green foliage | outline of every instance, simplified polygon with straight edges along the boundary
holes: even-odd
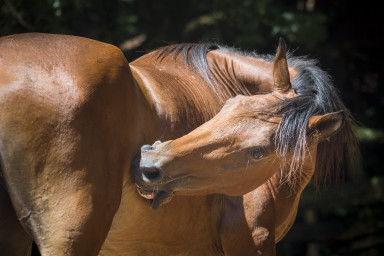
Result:
[[[225,41],[232,39],[234,44],[246,48],[255,48],[256,45],[266,45],[280,36],[289,40],[290,42],[305,43],[325,40],[327,36],[326,29],[326,16],[321,13],[308,12],[304,10],[299,10],[294,1],[290,4],[285,2],[268,0],[257,1],[243,0],[237,1],[224,0],[220,1],[215,1],[214,10],[222,12],[224,17],[218,23],[217,30],[222,31],[222,36]],[[223,30],[218,28],[227,28]]]
[[[148,45],[155,45],[164,40],[192,41],[201,40],[213,40],[245,48],[263,47],[271,42],[275,42],[277,37],[282,36],[293,42],[302,43],[325,40],[327,36],[326,29],[326,18],[324,14],[299,10],[294,2],[287,4],[281,1],[261,0],[256,1],[246,0],[208,0],[204,1],[188,0],[184,1],[168,0],[164,1],[150,0],[74,0],[70,1],[56,0],[1,0],[5,2],[0,6],[0,31],[1,35],[32,31],[81,35],[108,42],[119,43],[126,39],[143,33],[148,35]],[[19,21],[24,20],[24,24]]]
[[[376,141],[379,142],[384,142],[384,131],[382,130],[374,129],[370,128],[358,127],[357,130],[358,135],[361,142],[366,142],[371,143]]]

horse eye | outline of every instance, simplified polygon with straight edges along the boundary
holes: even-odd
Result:
[[[261,149],[259,148],[255,148],[257,149],[254,149],[250,151],[250,155],[252,158],[258,160],[256,159],[261,159],[264,155]]]

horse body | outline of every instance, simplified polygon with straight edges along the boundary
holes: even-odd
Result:
[[[13,223],[16,227],[19,221],[27,232],[23,233],[21,227],[12,229],[15,236],[24,237],[22,252],[12,251],[12,245],[19,243],[16,239],[6,244],[0,243],[10,255],[22,255],[30,249],[31,237],[36,241],[42,255],[152,255],[253,255],[260,253],[272,256],[275,252],[275,244],[289,229],[294,219],[300,194],[315,169],[316,143],[312,143],[311,158],[306,159],[307,171],[293,191],[287,183],[282,183],[279,161],[259,166],[260,173],[255,176],[232,177],[236,186],[222,179],[224,185],[211,189],[208,181],[213,174],[207,172],[202,180],[207,189],[191,189],[192,183],[181,179],[177,191],[166,190],[161,183],[153,186],[141,181],[138,153],[141,146],[159,140],[181,141],[180,146],[184,146],[184,156],[188,155],[188,146],[182,142],[186,133],[192,149],[200,125],[225,128],[230,115],[222,114],[223,122],[219,123],[216,114],[226,109],[235,113],[247,106],[268,106],[282,97],[292,98],[297,96],[293,89],[285,87],[284,81],[295,79],[299,71],[294,66],[286,66],[285,51],[278,51],[276,61],[243,54],[213,45],[187,45],[168,47],[145,55],[129,65],[120,51],[115,47],[83,38],[53,35],[31,34],[1,38],[0,43],[0,143],[1,167],[6,187],[1,205],[9,210],[8,194],[18,219],[13,215]],[[269,123],[260,119],[255,127],[261,127],[257,143],[269,144],[278,125],[272,118]],[[141,157],[143,161],[149,153],[172,144],[167,142],[142,147]],[[215,157],[214,153],[203,161],[192,162],[197,158],[192,157],[189,162],[197,171]],[[257,97],[256,104],[251,96],[230,100],[222,110],[225,101],[239,94],[250,95],[265,92],[273,94]],[[0,242],[10,233],[1,226]],[[170,180],[177,179],[177,175],[162,175]],[[235,166],[228,162],[223,168],[229,170]],[[159,178],[154,170],[149,179]],[[1,217],[13,214],[1,210]],[[210,148],[221,149],[217,145],[212,142]],[[244,138],[253,134],[243,131]],[[136,188],[135,183],[148,189]],[[244,184],[244,177],[251,177]]]
[[[136,124],[140,119],[140,95],[131,78],[128,64],[121,51],[112,46],[87,39],[65,36],[34,34],[3,37],[0,42],[1,83],[0,90],[0,145],[2,170],[8,193],[18,219],[28,233],[36,242],[43,255],[95,255],[99,250],[108,232],[114,215],[119,205],[124,176],[129,176],[130,157],[134,155],[140,145],[140,133]],[[7,237],[12,230],[1,230],[1,236]],[[12,255],[7,249],[8,244],[2,244],[3,252]]]

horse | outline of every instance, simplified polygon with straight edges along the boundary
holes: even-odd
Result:
[[[181,185],[177,191],[166,190],[159,185],[167,178],[169,182],[177,177],[159,171],[155,168],[141,169],[140,162],[145,160],[145,152],[164,144],[155,143],[153,147],[147,145],[159,140],[177,140],[213,118],[220,110],[227,100],[237,95],[253,95],[270,92],[275,97],[312,98],[311,114],[321,115],[342,110],[337,116],[344,116],[340,131],[327,141],[317,144],[316,169],[323,166],[328,171],[333,160],[340,161],[342,143],[353,147],[352,121],[349,113],[339,99],[329,80],[313,62],[302,59],[288,58],[288,65],[284,64],[285,51],[283,46],[279,47],[274,63],[271,56],[242,53],[234,49],[213,44],[186,44],[170,46],[153,51],[129,64],[119,49],[111,45],[80,37],[36,33],[8,36],[0,39],[0,196],[0,250],[7,255],[28,255],[33,240],[42,255],[233,255],[274,254],[275,243],[281,234],[280,229],[292,223],[281,223],[281,216],[292,215],[293,210],[283,204],[292,205],[292,199],[282,194],[287,193],[292,196],[291,190],[286,191],[278,172],[258,177],[265,179],[272,175],[266,182],[261,181],[236,188],[228,185],[229,194],[224,186],[216,190],[196,192],[184,196]],[[292,86],[288,93],[276,86],[287,74],[287,68]],[[282,122],[281,130],[264,122],[267,131],[284,130],[286,122]],[[278,108],[283,116],[291,111],[289,103]],[[324,160],[318,153],[327,151],[331,155]],[[184,188],[191,186],[185,178],[185,182]],[[296,195],[293,204],[298,204]]]
[[[176,139],[163,142],[157,141],[152,145],[144,145],[134,163],[133,171],[139,192],[155,209],[171,200],[174,194],[188,196],[211,194],[222,194],[229,195],[231,199],[226,198],[228,206],[222,206],[224,210],[222,223],[225,227],[220,241],[233,245],[237,243],[241,244],[241,228],[245,226],[240,219],[236,219],[236,212],[246,220],[247,227],[258,250],[254,252],[245,245],[246,250],[240,253],[236,251],[233,255],[255,255],[259,253],[270,255],[275,255],[275,244],[282,239],[291,227],[295,219],[301,194],[315,172],[325,178],[330,175],[332,168],[341,169],[344,154],[342,145],[348,145],[348,155],[355,159],[359,158],[358,148],[351,114],[341,102],[326,73],[316,68],[313,61],[298,59],[290,61],[300,63],[292,82],[285,54],[285,43],[281,41],[273,63],[272,72],[274,80],[274,87],[250,96],[239,95],[228,100],[216,116],[186,135]],[[240,203],[236,204],[232,200],[241,196]],[[230,256],[234,252],[228,249]]]

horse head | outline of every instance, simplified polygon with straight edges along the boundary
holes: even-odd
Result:
[[[152,145],[144,145],[139,156],[134,160],[132,169],[139,194],[150,201],[151,207],[155,209],[172,198],[173,193],[181,195],[203,195],[217,193],[236,196],[245,194],[263,184],[276,172],[280,170],[290,173],[293,161],[295,170],[314,172],[317,144],[329,138],[341,128],[344,120],[344,111],[313,115],[307,118],[303,125],[294,130],[298,135],[292,134],[291,138],[300,138],[299,151],[294,143],[287,143],[280,141],[288,136],[281,136],[282,129],[290,122],[296,122],[283,116],[287,110],[286,102],[296,102],[295,98],[300,98],[292,87],[286,56],[285,44],[281,39],[272,65],[273,69],[274,88],[271,92],[250,96],[237,96],[228,100],[222,109],[214,118],[200,126],[188,134],[177,139],[164,142],[156,142]]]

